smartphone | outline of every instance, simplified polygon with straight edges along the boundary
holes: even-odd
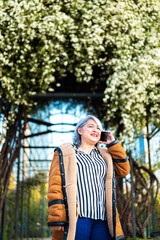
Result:
[[[101,135],[100,141],[103,141],[107,142],[108,138],[109,132],[105,131],[103,131],[102,130]]]

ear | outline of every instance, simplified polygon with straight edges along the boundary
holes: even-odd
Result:
[[[80,135],[82,134],[82,130],[79,126],[77,130]]]

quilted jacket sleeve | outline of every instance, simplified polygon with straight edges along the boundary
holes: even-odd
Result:
[[[64,225],[66,221],[66,213],[64,201],[64,198],[62,190],[62,184],[60,168],[58,151],[55,151],[53,159],[51,165],[49,175],[48,195],[48,212],[49,210],[48,225],[51,226],[57,226]]]
[[[119,140],[116,140],[114,141],[108,145],[107,144],[108,150],[108,151],[112,156],[112,158],[114,162],[115,172],[115,176],[118,178],[125,177],[130,171],[130,167],[129,163],[128,158],[125,151],[121,145],[118,141]]]

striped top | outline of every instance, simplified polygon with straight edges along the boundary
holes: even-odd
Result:
[[[78,215],[81,217],[85,217],[95,219],[99,219],[104,220],[105,218],[105,178],[107,170],[107,166],[105,162],[97,148],[92,149],[90,153],[88,154],[87,154],[80,150],[74,145],[75,150],[76,154],[77,164],[77,191],[78,211]]]

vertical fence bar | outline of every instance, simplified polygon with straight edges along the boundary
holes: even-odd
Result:
[[[15,224],[15,240],[18,240],[18,232],[19,228],[18,230],[19,224],[19,181],[20,165],[20,156],[18,157],[17,168],[17,181],[16,196],[16,209]]]
[[[24,158],[21,159],[23,159],[22,168],[22,176],[21,191],[21,227],[20,236],[20,240],[24,239],[23,238],[24,232],[24,211],[23,206],[24,206],[23,202],[24,198]],[[24,157],[24,154],[23,155]]]
[[[1,231],[1,239],[0,237],[1,240],[5,240],[5,227],[6,213],[6,200],[5,198],[3,205],[2,212],[2,216]]]
[[[21,224],[20,239],[22,240],[23,239],[24,225],[24,221],[23,210],[24,212],[23,207],[23,201],[24,197],[23,199],[24,191],[24,184],[22,179],[21,192]]]
[[[30,165],[30,161],[29,164],[29,176],[28,180],[29,178],[28,187],[28,201],[27,199],[28,204],[27,209],[27,222],[26,220],[27,224],[27,240],[29,239],[30,231],[30,202],[31,188],[30,171],[31,166]]]
[[[9,236],[8,240],[11,240],[12,239],[12,235],[14,226],[13,215],[14,209],[13,208],[13,204],[11,204],[11,214],[10,225],[9,232]]]
[[[131,156],[131,152],[130,154],[130,158],[131,162],[130,161],[131,165],[131,202],[132,214],[132,218],[133,234],[133,240],[136,240],[136,218],[135,213],[134,198],[134,188],[133,173],[133,161]]]
[[[42,200],[42,238],[46,237],[45,236],[45,220],[46,216],[45,209],[46,211],[45,202],[45,197],[43,193]]]

